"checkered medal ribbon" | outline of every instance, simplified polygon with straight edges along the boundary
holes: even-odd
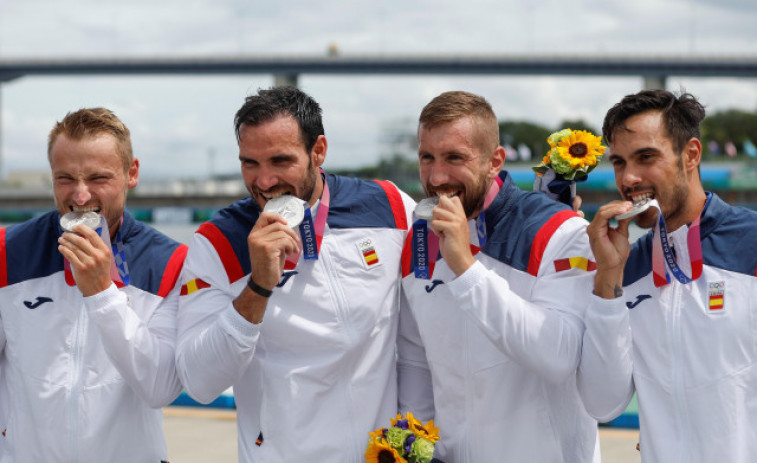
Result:
[[[129,274],[129,269],[126,257],[120,227],[115,236],[115,242],[111,244],[114,259],[114,263],[123,284],[128,286],[130,277]]]

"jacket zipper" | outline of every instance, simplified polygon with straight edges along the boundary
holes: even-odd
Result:
[[[674,363],[673,367],[674,375],[674,400],[677,410],[676,414],[678,419],[681,432],[681,446],[678,450],[681,457],[681,462],[689,461],[689,449],[690,423],[687,405],[685,397],[685,381],[683,367],[685,364],[683,356],[685,350],[682,345],[683,320],[686,315],[684,313],[685,307],[682,306],[682,295],[683,285],[675,281],[671,283],[671,304],[674,308],[674,322],[672,326],[671,340],[674,354]],[[686,249],[685,242],[674,239],[675,246],[679,249]],[[686,233],[678,236],[686,237]]]
[[[69,418],[70,440],[72,461],[79,461],[78,445],[79,411],[79,399],[81,387],[81,362],[84,331],[85,319],[84,308],[83,304],[79,306],[78,311],[72,348],[72,358],[73,362],[71,391],[69,401]]]
[[[355,334],[349,319],[347,308],[347,302],[341,287],[338,283],[338,276],[334,268],[331,260],[326,253],[319,253],[319,260],[322,264],[327,274],[327,280],[332,297],[333,302],[336,315],[339,320],[344,332],[346,346],[350,346],[354,345],[355,339]],[[357,444],[362,441],[363,436],[358,436],[356,430],[357,428],[353,411],[352,402],[352,398],[349,387],[349,381],[342,381],[341,386],[343,390],[344,398],[351,426],[346,428],[351,430],[352,436],[349,440],[352,444],[353,449],[352,454],[357,455],[362,454],[361,449]],[[345,367],[351,370],[352,356],[348,356],[350,359],[350,367]],[[322,244],[322,250],[325,246],[325,240],[325,235]],[[358,460],[353,463],[360,463]]]

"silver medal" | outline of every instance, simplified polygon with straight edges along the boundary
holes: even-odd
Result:
[[[414,212],[417,219],[421,219],[428,220],[432,220],[433,216],[433,209],[438,205],[439,201],[439,196],[434,196],[425,198],[418,202]]]
[[[100,216],[94,212],[91,211],[87,212],[69,212],[60,217],[60,225],[63,230],[69,232],[73,232],[76,225],[83,224],[92,229],[97,229],[100,224]]]
[[[654,199],[646,198],[638,203],[633,205],[632,209],[625,213],[617,215],[613,218],[616,220],[622,220],[630,218],[642,213],[648,209],[653,205],[658,205],[657,201]]]
[[[264,211],[267,212],[273,212],[282,216],[287,222],[288,226],[295,228],[301,223],[304,217],[304,210],[303,201],[296,197],[288,195],[283,195],[272,199],[265,204]]]

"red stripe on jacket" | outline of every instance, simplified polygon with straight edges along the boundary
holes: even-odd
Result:
[[[169,260],[164,271],[160,286],[158,292],[158,296],[162,297],[166,297],[174,287],[180,275],[188,249],[187,245],[181,244],[177,248],[172,255]]]
[[[553,215],[541,228],[537,233],[532,243],[527,271],[530,275],[537,276],[545,249],[556,230],[566,221],[571,218],[578,216],[573,210],[563,210]]]
[[[218,227],[211,223],[206,222],[199,227],[197,232],[207,238],[216,250],[226,271],[230,284],[244,277],[245,275],[234,251],[228,240],[223,234]]]
[[[7,263],[6,244],[6,228],[2,228],[0,231],[0,287],[4,287],[8,285]]]
[[[389,181],[383,180],[374,180],[384,191],[389,201],[393,214],[396,228],[403,230],[407,230],[408,228],[407,218],[404,205],[401,195],[396,186]]]

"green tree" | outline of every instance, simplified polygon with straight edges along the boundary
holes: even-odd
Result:
[[[500,135],[500,142],[504,145],[509,145],[515,148],[521,144],[525,144],[532,151],[532,162],[538,161],[548,150],[549,145],[546,140],[552,131],[543,126],[524,121],[500,121],[499,125]]]
[[[717,142],[721,156],[724,144],[730,141],[734,143],[739,150],[741,151],[744,141],[749,140],[757,144],[757,114],[753,112],[749,112],[733,109],[716,113],[707,117],[702,124],[702,139],[704,146],[704,152],[706,156],[711,157],[716,154],[711,152],[708,145],[711,141]]]
[[[587,123],[582,119],[579,119],[571,120],[563,120],[555,130],[560,130],[565,128],[569,128],[573,130],[581,130],[590,132],[595,135],[601,136],[601,133]]]

